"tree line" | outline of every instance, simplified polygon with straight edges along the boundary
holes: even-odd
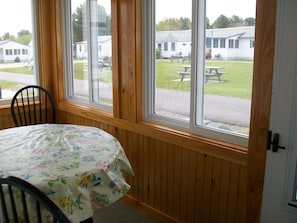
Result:
[[[206,29],[226,28],[231,27],[251,26],[255,25],[255,18],[250,17],[243,19],[238,16],[234,15],[233,16],[229,18],[224,15],[220,15],[211,25],[208,18],[206,18]],[[158,31],[187,30],[191,29],[191,22],[189,18],[183,17],[178,18],[170,18],[160,21],[156,26],[156,30]]]
[[[28,45],[32,38],[32,33],[31,33],[27,30],[22,30],[17,33],[17,36],[16,36],[9,34],[9,32],[4,33],[2,37],[0,37],[0,40],[12,40],[19,43],[26,45]]]

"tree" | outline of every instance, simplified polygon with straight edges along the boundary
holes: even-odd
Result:
[[[206,29],[210,29],[211,27],[209,19],[206,17],[205,21]]]
[[[76,42],[83,41],[83,12],[86,6],[85,7],[85,3],[77,7],[72,15],[72,19],[73,33],[73,42]]]
[[[3,40],[15,40],[15,37],[14,36],[9,34],[9,32],[6,32],[2,37]]]
[[[254,26],[255,24],[255,18],[249,17],[244,20],[244,25],[247,26]]]
[[[229,27],[230,23],[230,21],[226,16],[222,15],[220,15],[214,22],[212,26],[212,28],[225,28]]]
[[[156,26],[157,31],[164,31],[181,30],[187,30],[191,29],[191,20],[190,22],[189,18],[183,17],[178,18],[180,19],[174,18],[170,18],[160,21]]]
[[[25,35],[30,35],[30,32],[27,30],[20,30],[22,31],[18,32],[18,37]]]
[[[20,30],[22,31],[18,32],[18,37],[16,38],[16,42],[21,43],[26,45],[30,42],[32,38],[32,34],[27,30]]]
[[[85,18],[86,4],[84,3],[82,4],[76,8],[72,15],[73,33],[73,42],[77,42],[85,40],[85,38],[83,32],[83,27],[86,26],[86,16]],[[98,30],[98,34],[103,35],[110,35],[111,33],[111,20],[110,15],[107,15],[106,10],[103,6],[99,5],[97,5],[97,9],[98,15],[97,22],[96,26]]]
[[[244,25],[244,23],[242,19],[243,18],[238,17],[240,16],[233,15],[230,19],[230,21],[229,26],[232,27],[239,27]]]
[[[191,29],[191,20],[190,22],[189,18],[184,17],[180,17],[179,21],[180,19],[180,29],[183,30],[187,30]]]

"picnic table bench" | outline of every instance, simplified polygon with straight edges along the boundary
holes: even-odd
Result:
[[[226,72],[222,72],[210,73],[206,72],[205,75],[205,83],[207,83],[209,79],[209,78],[213,77],[217,77],[218,81],[221,81],[221,76],[224,74],[226,74]]]
[[[217,77],[218,81],[221,81],[221,77],[224,73],[225,74],[227,73],[225,72],[218,71],[224,67],[216,66],[206,66],[205,69],[205,83],[207,83],[209,79],[209,78],[213,77]],[[190,65],[181,66],[184,68],[184,71],[181,71],[175,72],[180,75],[181,78],[180,81],[183,81],[185,76],[188,75],[192,74],[191,73],[190,71],[191,67]]]
[[[181,78],[180,81],[183,81],[185,76],[188,75],[190,75],[191,72],[185,71],[181,71],[183,72],[175,72],[179,74]]]

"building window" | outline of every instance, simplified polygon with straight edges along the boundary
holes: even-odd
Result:
[[[28,55],[28,49],[22,49],[22,54],[24,55]]]
[[[230,48],[234,48],[234,40],[233,39],[229,39],[228,42],[229,49]]]
[[[6,55],[13,55],[12,50],[13,49],[6,49],[5,53],[6,51]]]
[[[219,40],[215,38],[214,40],[213,38],[213,48],[218,48],[219,44]]]
[[[220,41],[220,48],[225,48],[225,39],[221,38]]]
[[[175,42],[171,42],[171,51],[175,51],[176,50],[175,47]]]
[[[105,0],[99,1],[95,0],[66,0],[62,2],[63,14],[63,27],[65,31],[64,38],[65,45],[64,49],[65,67],[65,79],[67,80],[66,93],[67,100],[73,100],[79,103],[85,103],[97,108],[108,111],[112,111],[112,65],[111,61],[112,55],[111,19],[111,0]]]
[[[250,40],[250,48],[254,48],[254,40]]]
[[[0,12],[1,29],[2,33],[0,33],[3,41],[0,41],[2,50],[0,48],[0,61],[3,63],[1,67],[0,72],[3,71],[7,72],[11,74],[0,77],[0,105],[9,104],[11,99],[16,92],[18,90],[25,85],[38,84],[38,63],[34,63],[38,58],[36,41],[36,34],[35,30],[36,24],[36,0],[18,0],[16,6],[15,1],[3,0],[1,3],[1,14]],[[17,69],[18,76],[22,75],[26,78],[18,78],[14,75]],[[7,65],[15,67],[14,69],[7,71]],[[23,48],[25,44],[27,48]],[[9,33],[9,36],[5,35]]]
[[[21,53],[20,49],[14,49],[14,55],[20,55],[21,54],[20,51]]]
[[[235,48],[239,48],[239,40],[237,38],[235,41]]]
[[[168,42],[165,42],[164,45],[164,51],[168,51]]]
[[[203,0],[170,0],[171,16],[176,12],[176,18],[170,18],[165,9],[166,5],[163,0],[155,0],[149,1],[143,0],[143,36],[147,37],[143,45],[144,64],[143,68],[144,72],[143,85],[144,92],[143,117],[145,121],[210,138],[241,145],[247,145],[249,120],[250,102],[252,86],[253,63],[243,63],[239,56],[237,62],[234,54],[228,55],[228,49],[220,51],[219,46],[224,47],[223,38],[213,38],[229,31],[216,29],[206,31],[205,22],[208,17],[207,9],[214,7],[211,1]],[[184,49],[183,55],[191,55],[190,63],[169,62],[167,58],[158,58],[155,51],[156,41],[156,28],[159,22],[165,23],[179,18],[188,19],[191,26],[187,27],[189,37],[185,37],[184,27],[178,29],[178,23],[170,30],[166,29],[174,39],[188,38],[189,47]],[[233,114],[239,107],[247,117],[244,122]],[[207,47],[210,39],[212,39],[211,57],[206,58]],[[228,40],[229,47],[240,46],[233,40]],[[179,51],[178,46],[186,41],[176,42],[176,50]],[[217,16],[218,17],[225,12],[221,11]],[[179,14],[182,7],[184,14]],[[157,41],[162,41],[159,35]],[[239,71],[244,76],[238,76]],[[238,84],[244,82],[244,86]],[[243,32],[239,29],[238,33]],[[236,78],[239,78],[237,83]]]

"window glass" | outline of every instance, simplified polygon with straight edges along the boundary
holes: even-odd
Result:
[[[190,0],[179,1],[175,0],[156,0],[148,2],[143,0],[145,6],[144,17],[145,23],[144,36],[148,36],[144,48],[144,57],[146,61],[144,67],[146,75],[144,81],[146,103],[144,103],[145,111],[144,118],[149,121],[211,137],[242,145],[247,143],[249,129],[253,63],[254,49],[250,47],[250,42],[254,41],[255,19],[255,0],[250,1],[242,0],[202,0],[198,1]],[[174,51],[168,51],[168,42],[175,42]],[[170,10],[165,9],[170,5]]]
[[[70,0],[64,2],[66,11],[65,14],[65,29],[67,29],[67,21],[69,22],[71,16],[71,28],[71,29],[65,37],[65,42],[70,42],[67,40],[71,39],[71,42],[65,50],[65,64],[69,64],[66,68],[66,77],[68,84],[67,98],[77,99],[90,104],[111,110],[112,102],[112,48],[111,25],[111,5],[110,0],[103,0],[99,1],[95,0]],[[70,4],[71,10],[71,15],[67,9]],[[72,56],[67,57],[70,53]]]
[[[0,104],[8,104],[16,91],[26,85],[37,83],[38,69],[35,63],[37,56],[35,52],[35,36],[34,32],[35,28],[35,23],[32,21],[36,21],[35,16],[35,1],[29,0],[6,0],[1,2],[1,9],[0,18],[1,22],[0,31]]]

